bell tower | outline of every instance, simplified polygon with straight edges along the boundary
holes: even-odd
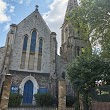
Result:
[[[75,57],[80,55],[82,53],[82,49],[84,46],[82,41],[78,36],[78,32],[75,32],[72,24],[70,23],[68,23],[68,21],[66,19],[67,14],[71,13],[72,10],[78,6],[78,4],[77,0],[69,0],[68,3],[68,4],[64,20],[64,22],[61,29],[61,34],[62,32],[61,37],[61,44],[60,51],[61,57],[68,61],[70,61],[75,58]]]
[[[69,0],[68,3],[68,4],[67,8],[66,13],[70,11],[74,8],[78,6],[78,4],[77,0]]]

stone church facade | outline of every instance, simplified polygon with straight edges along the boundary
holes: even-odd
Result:
[[[61,40],[62,38],[61,52],[61,56],[57,55],[57,46],[56,33],[51,31],[43,19],[38,10],[38,6],[37,5],[35,11],[31,13],[31,14],[18,24],[14,24],[10,25],[10,30],[7,35],[6,43],[5,47],[1,47],[0,50],[0,66],[1,80],[1,84],[5,79],[4,75],[7,74],[12,74],[13,78],[12,79],[12,83],[11,92],[18,92],[23,95],[23,99],[22,104],[35,104],[34,94],[50,91],[53,95],[57,96],[57,81],[61,78],[65,78],[66,71],[66,67],[70,60],[74,58],[78,55],[81,54],[81,48],[84,47],[82,41],[75,36],[71,25],[65,20],[64,21],[62,28],[62,33]],[[73,8],[77,6],[77,4],[76,0],[69,0],[68,4],[67,11],[68,12]],[[72,94],[72,87],[68,85],[70,85],[68,80],[67,79],[67,84],[70,88],[66,90],[68,94]]]

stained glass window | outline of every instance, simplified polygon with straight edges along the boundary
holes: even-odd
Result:
[[[43,41],[41,38],[39,41],[39,53],[42,53],[42,49]]]
[[[23,49],[23,51],[26,51],[27,50],[27,46],[28,38],[26,35],[24,38]]]
[[[37,34],[35,30],[32,32],[31,42],[30,51],[31,52],[35,52],[36,42],[36,38]]]

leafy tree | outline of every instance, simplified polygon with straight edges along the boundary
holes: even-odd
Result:
[[[89,92],[92,87],[95,87],[95,81],[98,80],[102,80],[107,81],[108,85],[110,82],[110,61],[106,61],[101,57],[97,55],[90,55],[92,56],[86,55],[82,55],[78,57],[69,65],[67,71],[68,69],[68,75],[70,80],[72,84],[75,88],[77,97],[80,95],[78,94],[82,94],[84,105],[85,110],[89,110]]]
[[[75,30],[79,32],[79,36],[85,40],[91,39],[90,40],[93,46],[96,46],[97,44],[97,43],[101,45],[102,52],[102,56],[110,57],[110,0],[79,0],[81,1],[80,5],[76,8],[74,8],[74,10],[72,12],[68,14],[68,18],[67,20],[73,24]]]

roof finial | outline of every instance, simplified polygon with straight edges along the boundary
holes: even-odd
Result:
[[[37,11],[39,7],[38,5],[35,6],[36,8]]]

